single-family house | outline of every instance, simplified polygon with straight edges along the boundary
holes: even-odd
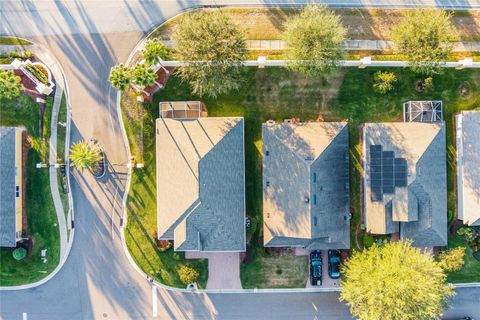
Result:
[[[458,213],[458,219],[463,220],[464,223],[470,226],[480,226],[480,111],[463,111],[455,116],[456,132],[457,160],[457,191]]]
[[[290,121],[279,123],[270,121],[262,125],[263,153],[263,193],[264,247],[301,247],[309,250],[320,249],[345,249],[350,247],[349,177],[348,132],[348,124],[344,122],[303,122],[294,123]]]
[[[23,181],[24,177],[23,166],[24,159],[22,149],[25,129],[17,127],[0,127],[0,223],[0,247],[16,247],[16,243],[22,239],[23,219],[25,214],[23,202],[24,198],[24,192]]]
[[[179,251],[226,252],[245,251],[245,171],[244,148],[244,120],[240,117],[210,117],[186,119],[162,118],[156,120],[156,155],[158,239],[174,240],[174,250]]]
[[[364,177],[363,182],[364,201],[363,206],[364,221],[367,232],[381,235],[399,233],[400,239],[411,239],[415,247],[424,247],[445,246],[447,242],[447,193],[445,123],[399,122],[397,123],[368,123],[363,125],[362,132]]]

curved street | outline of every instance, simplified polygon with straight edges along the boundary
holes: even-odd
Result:
[[[123,251],[120,230],[120,218],[122,214],[122,200],[128,175],[126,168],[119,165],[127,162],[127,153],[116,108],[116,92],[107,81],[110,68],[118,62],[124,62],[137,43],[155,26],[186,9],[202,5],[239,4],[272,5],[277,4],[290,5],[304,1],[201,1],[177,0],[139,1],[93,1],[0,1],[0,34],[29,38],[49,49],[61,63],[66,76],[72,113],[71,141],[94,138],[102,145],[111,164],[108,175],[99,182],[91,176],[73,173],[72,187],[75,209],[75,237],[70,255],[61,271],[47,283],[37,288],[18,291],[0,291],[0,319],[9,319],[30,319],[194,319],[239,319],[243,318],[256,319],[349,319],[350,315],[346,306],[338,301],[338,293],[187,293],[152,287],[131,265]],[[324,2],[336,5],[356,7],[371,4],[390,7],[419,5],[430,6],[436,5],[463,8],[480,8],[480,1],[426,0],[422,1],[338,0]],[[472,288],[459,288],[446,317],[451,318],[469,315],[480,315],[480,287]]]

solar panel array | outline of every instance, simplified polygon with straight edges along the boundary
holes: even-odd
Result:
[[[372,201],[382,201],[383,197],[383,194],[393,194],[396,187],[407,187],[407,163],[405,158],[395,158],[393,151],[383,151],[381,145],[370,145],[370,177],[371,197]]]

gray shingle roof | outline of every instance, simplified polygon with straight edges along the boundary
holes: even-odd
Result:
[[[245,189],[244,148],[244,118],[232,117],[230,118],[168,119],[157,119],[157,196],[158,234],[160,239],[174,239],[176,251],[198,250],[203,251],[245,251]]]
[[[347,123],[308,122],[310,123],[293,123],[263,124],[263,193],[264,239],[265,246],[301,246],[309,249],[350,248],[349,221],[349,205],[348,130]]]
[[[0,127],[0,247],[14,247],[16,244],[16,207],[15,188],[16,184],[15,180],[16,166],[16,127]]]
[[[367,231],[376,234],[388,234],[400,231],[400,238],[405,239],[412,239],[414,246],[420,247],[443,246],[447,244],[447,201],[445,128],[444,123],[431,124],[427,123],[402,123],[375,123],[365,124],[363,129],[364,141],[364,166],[365,170],[364,183],[364,199],[365,219]],[[393,151],[395,157],[400,157],[405,159],[407,163],[407,187],[396,187],[393,194],[383,194],[383,199],[379,201],[373,201],[370,183],[371,175],[371,156],[370,145],[381,145],[384,151]]]
[[[476,226],[480,226],[480,145],[479,141],[480,135],[480,111],[464,111],[457,116],[457,139],[458,161],[457,171],[458,175],[458,210],[459,218],[463,220],[465,224]]]

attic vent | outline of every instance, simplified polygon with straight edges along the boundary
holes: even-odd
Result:
[[[309,203],[310,200],[308,196],[306,196],[304,200],[306,202],[304,203]]]
[[[270,156],[268,155],[270,154],[268,150],[266,150],[265,153],[266,156]]]
[[[292,123],[292,119],[284,119],[284,123],[288,123],[288,124]]]
[[[266,124],[269,125],[274,125],[275,123],[275,121],[273,120],[270,120],[266,121]]]
[[[270,181],[266,181],[266,185],[267,187],[270,186]]]

